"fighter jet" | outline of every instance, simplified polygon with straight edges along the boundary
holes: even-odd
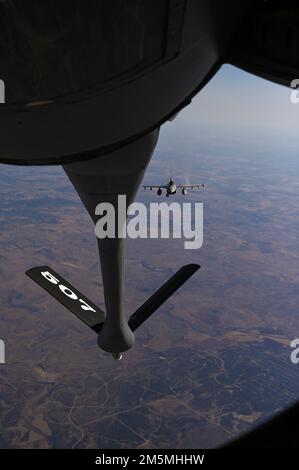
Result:
[[[196,184],[188,185],[190,184],[181,185],[177,185],[174,180],[173,177],[170,177],[169,182],[165,185],[146,185],[141,187],[145,190],[149,189],[150,190],[157,189],[157,195],[160,196],[163,194],[163,190],[167,191],[166,192],[166,197],[177,194],[177,190],[181,190],[181,191],[184,196],[187,195],[187,189],[192,189],[190,190],[204,188],[207,186],[204,184]]]

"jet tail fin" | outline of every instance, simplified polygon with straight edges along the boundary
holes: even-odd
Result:
[[[170,297],[198,270],[200,266],[196,264],[190,264],[182,267],[164,284],[141,306],[137,310],[134,314],[132,314],[128,322],[130,327],[133,332],[138,328]]]
[[[48,266],[37,266],[26,271],[27,275],[69,310],[88,326],[97,333],[99,333],[106,316],[104,311],[102,310],[82,294],[60,275]]]

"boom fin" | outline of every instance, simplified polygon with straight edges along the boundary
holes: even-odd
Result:
[[[105,312],[102,310],[74,287],[60,275],[48,266],[37,266],[26,271],[27,275],[57,300],[89,327],[97,333],[100,331],[106,316]]]
[[[69,310],[94,331],[99,334],[104,324],[106,313],[82,294],[61,276],[48,266],[40,266],[29,269],[26,274]],[[141,306],[129,318],[128,325],[133,332],[137,329],[164,303],[201,267],[196,264],[190,264],[182,267],[165,283]]]
[[[145,302],[142,306],[138,308],[136,312],[132,314],[128,322],[130,327],[133,332],[138,328],[172,295],[201,267],[196,264],[190,264],[182,267],[164,284]]]

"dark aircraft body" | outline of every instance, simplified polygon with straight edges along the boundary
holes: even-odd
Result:
[[[184,108],[215,74],[224,62],[228,62],[267,79],[287,85],[299,75],[299,59],[297,51],[297,39],[299,35],[299,3],[294,1],[214,0],[105,0],[42,1],[2,0],[0,4],[0,78],[5,84],[5,104],[0,105],[0,162],[21,165],[62,165],[94,223],[96,223],[95,207],[99,202],[107,201],[116,207],[118,194],[125,194],[129,205],[134,199],[158,140],[160,126]],[[191,265],[155,295],[127,321],[123,311],[124,239],[98,240],[106,308],[103,312],[48,268],[27,272],[62,303],[62,295],[69,298],[67,307],[97,333],[99,347],[117,356],[133,347],[135,326],[140,325],[181,285],[197,270],[198,266]],[[42,272],[49,272],[58,282],[52,282]],[[54,292],[45,287],[51,284],[59,289]],[[92,310],[82,309],[87,304]],[[169,185],[169,194],[174,192]]]

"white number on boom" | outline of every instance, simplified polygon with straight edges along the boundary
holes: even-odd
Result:
[[[70,289],[62,284],[60,284],[60,281],[48,271],[43,271],[45,272],[41,272],[42,276],[46,279],[53,284],[57,285],[58,283],[60,291],[64,294],[70,299],[79,301],[81,305],[80,305],[83,310],[85,311],[89,311],[96,312],[87,302],[82,299],[78,299],[78,296]]]

